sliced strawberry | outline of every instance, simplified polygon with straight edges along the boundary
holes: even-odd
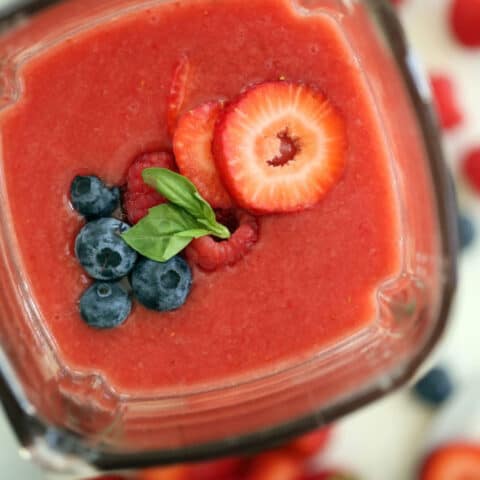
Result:
[[[167,152],[153,152],[139,155],[132,163],[128,171],[126,189],[123,200],[123,206],[130,224],[135,224],[147,214],[149,209],[155,206],[165,202],[165,199],[152,188],[143,181],[142,175],[143,169],[154,167],[161,167],[176,170],[176,168],[173,156]]]
[[[251,465],[248,473],[246,476],[246,480],[298,480],[302,474],[302,466],[295,457],[279,452],[271,452],[262,454],[254,458]]]
[[[454,444],[440,448],[429,456],[423,465],[420,476],[421,480],[480,480],[480,445],[464,444]]]
[[[458,41],[463,45],[467,47],[480,47],[480,0],[453,0],[450,9],[450,24],[452,32]]]
[[[207,200],[213,208],[230,208],[232,204],[231,198],[225,189],[219,176],[212,152],[212,142],[216,122],[223,109],[223,104],[219,102],[209,102],[189,111],[180,118],[175,131],[173,141],[173,147],[178,167],[181,173],[193,182],[202,196]]]
[[[188,81],[191,67],[190,62],[187,56],[183,56],[180,60],[175,68],[169,93],[167,102],[167,124],[168,132],[171,138],[173,137],[179,116],[186,97]]]
[[[434,100],[442,128],[448,130],[456,127],[463,122],[463,116],[457,101],[455,89],[451,79],[447,75],[430,75],[430,82],[434,96]]]
[[[343,118],[322,93],[306,85],[286,82],[271,82],[258,85],[248,90],[226,108],[217,125],[214,137],[213,148],[214,156],[223,181],[234,201],[244,209],[259,213],[290,212],[304,209],[317,204],[342,177],[346,161],[346,133]]]
[[[221,268],[225,266],[232,266],[241,260],[251,249],[258,239],[258,226],[257,221],[253,216],[241,211],[235,211],[234,214],[238,228],[228,228],[233,232],[231,237],[227,240],[219,242],[208,236],[193,240],[186,249],[186,254],[190,262],[194,263],[204,270],[209,271],[213,271]],[[228,226],[229,220],[219,218],[220,221]]]
[[[328,426],[301,436],[290,442],[287,446],[288,450],[298,455],[304,459],[317,454],[326,448],[332,436],[333,428]]]

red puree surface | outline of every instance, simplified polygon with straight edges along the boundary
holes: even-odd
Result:
[[[399,272],[400,258],[398,216],[385,144],[368,88],[348,46],[336,24],[326,16],[301,16],[284,0],[198,0],[194,2],[177,1],[127,15],[81,33],[29,61],[22,70],[24,92],[17,104],[0,115],[3,136],[3,165],[13,221],[25,273],[40,313],[65,363],[73,369],[102,372],[120,392],[150,392],[232,380],[236,377],[255,375],[304,358],[355,333],[375,320],[375,292],[381,282]],[[166,100],[175,65],[186,54],[193,66],[184,110],[213,99],[231,98],[250,83],[280,78],[311,83],[320,87],[342,114],[348,130],[348,161],[345,176],[324,200],[313,209],[294,214],[267,216],[260,218],[260,241],[238,265],[209,274],[194,269],[194,286],[185,306],[176,312],[164,314],[148,311],[136,303],[132,316],[121,328],[98,332],[83,324],[76,304],[89,282],[73,254],[73,241],[83,222],[68,204],[68,190],[75,174],[95,174],[112,184],[121,184],[130,161],[140,152],[171,146],[166,131]]]

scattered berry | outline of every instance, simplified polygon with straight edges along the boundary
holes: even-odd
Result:
[[[449,399],[453,391],[453,383],[447,371],[440,367],[436,367],[426,374],[414,387],[414,391],[417,396],[426,403],[435,406],[439,406]]]
[[[432,453],[426,460],[421,469],[419,478],[422,480],[475,480],[480,479],[480,446],[471,444],[452,444],[441,448]]]
[[[73,206],[77,211],[88,219],[93,219],[110,216],[114,210],[119,206],[120,192],[118,188],[108,188],[97,176],[76,176],[71,184],[70,195],[71,202]]]
[[[225,189],[219,176],[212,152],[212,142],[216,122],[224,106],[219,102],[209,102],[186,113],[179,119],[173,140],[173,145],[175,156],[180,172],[194,183],[200,193],[213,208],[228,208],[232,207],[232,201],[228,193]]]
[[[92,278],[99,280],[114,280],[122,278],[131,271],[137,259],[137,253],[126,244],[120,235],[125,232],[130,228],[127,224],[116,219],[110,218],[104,218],[86,224],[82,229],[78,235],[75,242],[75,252],[78,259],[82,266]]]
[[[190,477],[188,475],[188,467],[181,465],[178,466],[153,468],[147,469],[139,473],[138,480],[190,480]]]
[[[132,288],[135,295],[141,304],[150,309],[160,311],[169,311],[177,309],[184,304],[191,288],[192,280],[192,274],[189,266],[183,258],[176,256],[167,261],[162,263],[143,258],[139,260],[132,272],[131,279]]]
[[[190,62],[186,56],[183,56],[178,63],[175,69],[173,76],[167,103],[167,124],[168,132],[171,138],[173,137],[177,124],[178,119],[186,97],[187,88],[191,67]]]
[[[458,41],[463,45],[467,47],[480,47],[480,0],[453,0],[450,9],[450,24],[452,32]]]
[[[149,209],[166,201],[161,195],[143,181],[142,175],[143,169],[155,167],[166,168],[172,170],[176,170],[175,162],[173,156],[167,152],[152,152],[139,155],[132,163],[128,171],[127,176],[126,192],[125,192],[123,205],[128,219],[131,224],[135,224],[145,216],[147,215]]]
[[[307,458],[317,454],[327,447],[332,435],[333,427],[327,426],[299,437],[288,444],[288,450],[298,455],[303,458]]]
[[[444,75],[430,75],[430,81],[433,93],[434,101],[442,128],[447,130],[452,129],[462,123],[463,117],[456,98],[454,86],[450,78]]]
[[[232,480],[238,477],[242,474],[245,467],[245,460],[239,457],[231,457],[213,461],[194,464],[189,467],[189,480]]]
[[[459,214],[458,218],[459,240],[461,249],[465,249],[471,245],[474,241],[476,236],[476,230],[474,225],[471,219],[463,214]]]
[[[310,475],[303,477],[302,480],[357,480],[359,478],[349,473],[342,472],[337,470],[329,470],[327,471],[323,471]]]
[[[305,85],[286,82],[272,82],[258,85],[248,90],[226,107],[217,124],[213,145],[214,157],[224,184],[235,202],[246,210],[261,213],[286,212],[301,210],[312,206],[322,199],[340,179],[344,172],[346,160],[346,134],[343,119],[322,93]]]
[[[462,161],[462,170],[464,175],[471,187],[480,193],[480,147],[476,147],[467,152]]]
[[[248,473],[246,476],[246,480],[297,480],[301,477],[302,471],[302,466],[294,456],[290,456],[279,452],[270,452],[256,456],[253,460]]]
[[[242,211],[238,210],[234,212],[235,219],[238,223],[238,228],[229,227],[232,234],[228,240],[218,242],[210,236],[201,237],[192,241],[186,249],[186,254],[189,260],[204,270],[209,271],[217,270],[225,266],[232,266],[242,259],[251,249],[258,240],[258,227],[257,220],[252,216]],[[228,225],[228,221],[223,220],[223,223]]]
[[[80,313],[85,322],[91,327],[99,329],[107,329],[116,327],[120,325],[126,320],[130,313],[132,304],[129,296],[118,283],[95,282],[83,295],[80,300]]]

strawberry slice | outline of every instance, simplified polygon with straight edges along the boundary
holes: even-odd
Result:
[[[216,122],[223,109],[223,104],[219,102],[209,102],[189,111],[180,118],[175,131],[173,141],[173,146],[176,159],[180,172],[195,184],[199,192],[213,208],[228,208],[232,207],[232,201],[228,193],[225,189],[219,176],[212,152],[212,142]]]
[[[127,184],[123,199],[123,206],[130,224],[135,224],[145,216],[150,208],[165,202],[165,199],[152,188],[143,181],[142,174],[144,169],[152,167],[161,167],[176,170],[175,162],[172,155],[167,152],[153,152],[142,154],[135,158],[130,167],[127,174]]]
[[[175,68],[167,101],[167,126],[170,137],[172,138],[176,127],[180,112],[185,101],[187,89],[187,85],[190,73],[191,66],[188,57],[183,56],[180,60]]]
[[[439,449],[430,455],[425,462],[421,470],[420,478],[423,480],[476,480],[480,479],[480,445],[466,444],[459,443],[446,446]]]
[[[341,178],[345,169],[346,157],[346,134],[344,122],[339,113],[322,93],[304,84],[285,82],[271,82],[258,85],[248,90],[226,108],[217,125],[214,137],[213,152],[223,182],[236,203],[248,211],[259,213],[289,212],[301,210],[315,205],[326,195]]]

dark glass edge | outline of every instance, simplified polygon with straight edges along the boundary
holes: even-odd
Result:
[[[249,454],[277,446],[297,436],[333,421],[376,400],[406,384],[412,377],[433,348],[444,331],[457,282],[457,226],[454,193],[451,187],[451,178],[445,163],[437,129],[436,117],[429,101],[421,96],[408,61],[411,52],[406,40],[402,27],[388,0],[368,0],[376,20],[382,26],[386,41],[396,57],[422,131],[433,177],[442,239],[442,254],[447,264],[437,327],[422,351],[409,361],[400,375],[396,377],[388,389],[376,387],[360,394],[355,399],[345,399],[302,418],[266,430],[207,444],[168,451],[155,451],[135,454],[111,453],[101,450],[102,446],[92,447],[74,432],[52,426],[33,416],[29,415],[22,409],[7,382],[0,371],[0,398],[19,441],[27,449],[40,439],[46,442],[47,433],[56,433],[49,436],[51,442],[49,446],[53,451],[76,456],[100,470],[117,470],[148,467],[156,465],[200,461],[222,456]],[[0,19],[0,25],[13,20],[18,15],[31,14],[54,4],[60,0],[37,0]]]
[[[42,10],[59,2],[60,0],[25,0],[20,3],[18,2],[5,5],[7,6],[0,7],[0,27],[8,27],[9,23],[13,21],[20,16],[26,16],[34,14]]]

